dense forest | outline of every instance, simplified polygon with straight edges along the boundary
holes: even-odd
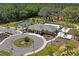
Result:
[[[65,3],[61,4],[62,3],[58,4],[53,3],[55,4],[39,4],[41,3],[37,4],[36,3],[34,4],[0,4],[0,23],[5,23],[17,21],[26,19],[25,20],[28,18],[38,17],[42,17],[48,21],[52,21],[59,20],[73,22],[78,23],[79,21],[79,4],[63,4]]]

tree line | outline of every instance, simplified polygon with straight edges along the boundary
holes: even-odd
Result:
[[[71,22],[78,22],[79,20],[79,4],[55,4],[57,3],[51,4],[42,4],[38,3],[40,4],[0,4],[0,23],[5,23],[17,21],[22,20],[29,18],[36,17],[43,17],[44,19],[44,20],[48,21],[63,20],[64,21],[65,20]]]

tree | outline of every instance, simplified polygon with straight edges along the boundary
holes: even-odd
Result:
[[[43,7],[45,8],[42,8],[38,14],[39,15],[43,17],[46,21],[47,23],[48,19],[47,19],[51,14],[51,8],[47,7]]]
[[[77,6],[70,6],[65,8],[64,7],[63,12],[67,13],[66,14],[67,21],[72,22],[76,22],[76,24],[79,20],[79,7]]]

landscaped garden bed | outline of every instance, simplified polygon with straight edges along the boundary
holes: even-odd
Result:
[[[5,38],[9,37],[9,35],[11,34],[5,33],[1,36],[0,37],[0,42],[4,40]]]
[[[47,41],[52,39],[55,38],[51,35],[48,35],[44,34],[43,36]]]
[[[0,50],[0,55],[3,56],[10,56],[10,52],[6,50]]]
[[[32,39],[28,37],[23,37],[25,38],[20,38],[13,41],[13,44],[18,47],[25,48],[32,45],[34,43],[33,39]]]
[[[9,32],[5,32],[6,35],[13,35],[13,34]]]

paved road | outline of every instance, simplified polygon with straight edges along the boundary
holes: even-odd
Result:
[[[44,43],[43,39],[37,36],[30,34],[30,35],[26,33],[25,34],[21,34],[13,35],[6,40],[0,47],[0,50],[7,50],[11,51],[12,54],[11,55],[15,56],[19,56],[24,55],[24,54],[35,50],[40,48],[40,46],[41,48]],[[34,44],[33,45],[26,48],[21,48],[17,47],[12,44],[13,40],[17,39],[21,37],[23,37],[26,36],[33,38],[31,39],[34,39]],[[13,50],[10,49],[13,48]]]
[[[13,28],[9,28],[0,26],[0,31],[3,32],[9,32],[13,34],[13,35],[17,34],[21,34],[22,32],[18,30],[16,30]]]

